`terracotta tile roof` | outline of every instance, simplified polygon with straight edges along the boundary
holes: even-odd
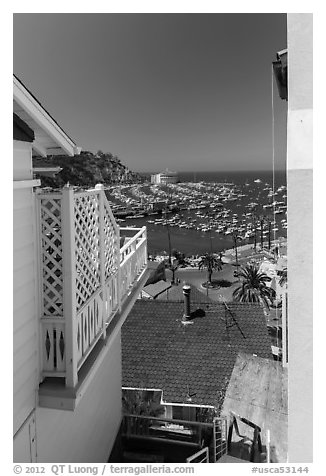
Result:
[[[153,284],[150,284],[144,287],[143,290],[145,292],[149,295],[154,298],[158,298],[160,294],[165,292],[165,295],[167,290],[167,289],[171,288],[171,283],[168,283],[162,280],[160,280]]]
[[[191,404],[216,405],[218,392],[227,386],[239,351],[265,358],[272,358],[271,345],[262,309],[258,304],[238,303],[230,303],[229,306],[246,338],[242,337],[241,333],[235,325],[226,330],[225,319],[225,306],[221,303],[202,303],[198,305],[192,301],[191,312],[195,311],[198,307],[206,311],[205,317],[193,319],[193,324],[182,325],[183,302],[138,300],[135,304],[122,328],[122,383],[124,387],[145,388],[159,388],[163,390],[163,400],[172,403],[189,403],[187,399],[188,393],[193,394]]]
[[[182,289],[183,287],[183,283],[179,283],[181,284],[174,285],[167,291],[159,295],[157,299],[161,300],[174,301],[182,301],[183,303],[184,298]],[[202,292],[197,289],[196,287],[189,283],[190,284],[186,283],[191,287],[191,301],[197,303],[208,303],[206,302],[212,303],[213,301]]]

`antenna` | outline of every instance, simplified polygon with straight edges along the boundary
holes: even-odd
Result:
[[[225,308],[225,321],[227,336],[228,336],[228,340],[230,340],[229,332],[229,328],[236,326],[244,339],[246,339],[246,337],[244,334],[237,321],[234,314],[229,307],[224,298],[221,294],[220,299],[223,304]],[[228,316],[230,316],[231,320],[229,323]]]
[[[190,388],[188,383],[187,388],[187,401],[190,402],[192,401],[192,397],[196,396],[197,394],[196,392],[191,394],[190,393]]]

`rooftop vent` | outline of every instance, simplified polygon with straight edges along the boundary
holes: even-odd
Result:
[[[191,319],[190,304],[190,295],[191,289],[189,285],[185,284],[184,284],[183,288],[184,302],[184,312],[182,322],[186,323],[188,321]]]

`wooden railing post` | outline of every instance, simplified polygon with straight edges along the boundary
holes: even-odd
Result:
[[[108,304],[107,299],[107,289],[105,283],[105,233],[104,226],[105,228],[104,215],[105,212],[104,207],[104,186],[101,184],[97,184],[95,188],[99,191],[98,198],[99,196],[99,209],[100,245],[100,277],[102,296],[103,301],[102,312],[102,317],[103,321],[102,326],[102,338],[105,339],[106,337],[106,326],[107,314],[108,310],[107,308]]]
[[[118,309],[120,313],[121,311],[122,302],[121,289],[122,289],[121,282],[121,264],[120,243],[120,228],[121,227],[117,226],[117,243],[116,256],[117,276],[117,291]]]
[[[41,200],[39,196],[41,191],[40,189],[36,189],[35,194],[36,225],[36,258],[38,278],[38,285],[36,290],[36,294],[38,303],[39,315],[38,337],[40,353],[39,354],[39,380],[42,381],[42,373],[44,369],[44,355],[43,334],[42,323],[41,319],[44,317],[43,286],[43,275],[41,266],[42,252],[42,235],[41,204]]]
[[[67,186],[63,188],[61,208],[62,220],[62,239],[63,261],[63,313],[65,321],[65,327],[66,341],[65,345],[66,359],[66,386],[71,387],[75,387],[78,381],[77,366],[77,332],[76,309],[76,265],[75,242],[74,209],[74,193],[72,188]]]
[[[145,246],[144,244],[145,250],[144,249],[145,256],[144,261],[146,266],[147,266],[148,260],[147,242],[147,228],[146,226],[144,231],[145,241]]]

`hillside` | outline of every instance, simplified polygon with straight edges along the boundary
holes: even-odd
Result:
[[[98,183],[108,184],[123,183],[136,183],[144,180],[140,174],[130,171],[126,166],[122,164],[119,158],[109,153],[104,153],[99,151],[95,154],[88,151],[82,151],[80,155],[76,155],[72,157],[61,155],[44,158],[38,157],[33,157],[33,167],[41,167],[60,166],[63,170],[53,178],[41,176],[42,186],[49,186],[55,188],[61,188],[68,182],[72,185],[83,187],[90,187],[94,186]]]

